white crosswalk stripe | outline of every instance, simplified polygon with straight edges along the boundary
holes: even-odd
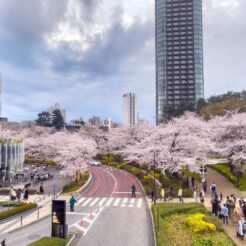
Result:
[[[89,198],[81,205],[84,206],[85,206],[89,204],[93,198],[91,198],[93,197]]]
[[[94,206],[96,204],[100,198],[95,198],[90,205],[90,207]]]
[[[143,204],[143,199],[141,198],[135,199],[137,198],[114,198],[112,197],[108,198],[104,197],[104,198],[93,197],[87,198],[83,197],[78,200],[78,205],[82,206],[83,207],[92,207],[96,206],[103,207],[112,207],[131,208],[141,208]]]
[[[109,198],[105,206],[105,207],[109,207],[111,204],[114,198]]]
[[[113,206],[115,207],[119,205],[121,198],[117,198],[114,203]]]

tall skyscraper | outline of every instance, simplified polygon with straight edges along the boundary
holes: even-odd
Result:
[[[182,103],[192,103],[195,105],[200,99],[204,98],[203,60],[203,42],[202,19],[202,0],[156,0],[155,6],[156,16],[156,119],[157,125],[164,118],[168,108],[176,108]]]
[[[128,93],[123,95],[123,125],[126,126],[132,126],[137,124],[137,120],[136,103],[136,94],[134,93]]]

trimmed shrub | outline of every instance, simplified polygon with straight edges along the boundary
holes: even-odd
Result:
[[[15,215],[19,214],[32,209],[38,206],[37,205],[36,203],[21,203],[23,204],[17,207],[15,207],[7,211],[4,211],[0,213],[0,221]]]

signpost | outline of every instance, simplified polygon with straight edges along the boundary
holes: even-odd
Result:
[[[68,233],[68,228],[66,224],[66,201],[64,200],[52,200],[52,221],[51,236],[54,237],[66,238]]]

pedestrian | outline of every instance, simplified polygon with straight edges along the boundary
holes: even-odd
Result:
[[[192,176],[191,181],[192,186],[194,189],[195,184],[195,180],[194,176]]]
[[[203,183],[203,189],[206,194],[207,191],[207,183],[206,179]]]
[[[165,200],[165,192],[164,188],[162,188],[160,194],[160,200],[166,201]]]
[[[244,202],[242,206],[242,211],[244,215],[245,219],[246,217],[246,202]]]
[[[22,192],[20,188],[17,190],[17,198],[20,203],[21,197]]]
[[[134,183],[131,188],[132,194],[132,198],[136,198],[136,187]]]
[[[223,199],[223,195],[221,191],[220,193],[220,199],[221,203]]]
[[[197,202],[197,194],[196,189],[194,189],[193,194],[194,203],[195,202]]]
[[[202,191],[201,189],[200,195],[199,193],[200,198],[200,202],[203,203],[204,203],[205,194],[203,189]]]
[[[223,206],[221,210],[222,212],[223,218],[222,216],[223,220],[223,224],[228,224],[229,217],[228,208],[227,209],[226,204],[223,204]]]
[[[75,200],[74,195],[72,195],[69,202],[70,204],[70,212],[74,212],[74,208],[76,202],[77,204],[76,198]]]
[[[244,198],[242,196],[239,200],[239,205],[241,209],[244,203]]]
[[[10,189],[10,195],[9,193],[10,197],[10,200],[13,201],[15,200],[17,196],[16,192],[13,188],[12,186]]]
[[[39,188],[40,188],[40,194],[44,194],[44,189],[42,181]]]
[[[210,188],[212,194],[213,196],[216,192],[216,186],[215,182],[213,182]]]
[[[151,192],[151,196],[152,202],[155,202],[155,191],[153,189]]]
[[[179,203],[183,203],[182,189],[181,187],[178,192]]]
[[[226,201],[226,206],[228,209],[229,220],[230,219],[232,218],[233,205],[234,207],[233,202],[228,195]]]
[[[173,188],[171,185],[168,190],[168,200],[172,200],[173,198]]]
[[[214,201],[214,212],[215,216],[218,216],[218,213],[220,209],[220,202],[217,196],[216,198],[215,196]]]
[[[24,200],[28,200],[29,194],[28,188],[27,186],[24,190],[24,195],[23,196]]]
[[[242,241],[244,239],[244,235],[245,221],[244,217],[240,217],[242,218],[238,221],[237,236],[239,236],[241,239]]]

